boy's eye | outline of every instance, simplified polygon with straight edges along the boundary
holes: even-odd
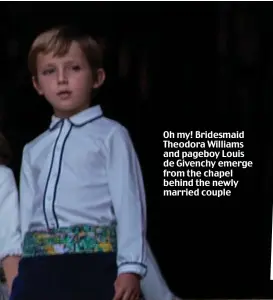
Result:
[[[75,65],[71,67],[73,71],[79,71],[81,69],[79,65]]]
[[[52,67],[51,69],[47,69],[42,72],[43,75],[48,75],[53,73],[54,71],[54,70]]]

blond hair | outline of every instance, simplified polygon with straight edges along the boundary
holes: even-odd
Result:
[[[0,166],[1,164],[8,165],[10,163],[12,155],[11,150],[11,149],[8,142],[2,133],[0,131]]]
[[[72,43],[77,41],[88,62],[90,67],[94,73],[95,78],[96,76],[96,71],[100,68],[102,68],[103,55],[102,50],[99,44],[90,36],[73,27],[67,26],[60,27],[55,27],[40,34],[36,38],[32,44],[28,56],[28,67],[33,77],[37,75],[37,57],[40,53],[44,54],[53,53],[54,56],[58,56],[60,57],[66,55],[68,52]]]

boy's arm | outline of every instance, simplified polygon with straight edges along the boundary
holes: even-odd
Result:
[[[123,126],[118,126],[110,136],[107,142],[108,152],[108,157],[107,168],[109,183],[109,187],[115,213],[117,220],[117,231],[118,251],[117,256],[118,274],[125,273],[132,273],[137,274],[143,277],[146,275],[146,245],[145,241],[146,237],[146,208],[144,187],[141,170],[138,159],[127,130]]]
[[[0,260],[3,266],[5,275],[9,289],[10,289],[14,278],[16,277],[18,270],[18,263],[22,252],[21,245],[21,236],[20,227],[19,212],[18,195],[16,183],[13,174],[11,170],[5,167],[3,175],[1,171],[0,186],[0,253]]]

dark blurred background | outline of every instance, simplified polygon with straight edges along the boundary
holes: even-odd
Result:
[[[52,26],[67,23],[79,24],[91,33],[104,46],[107,80],[98,97],[107,116],[117,120],[128,128],[138,153],[143,171],[147,193],[148,217],[148,237],[164,275],[172,290],[182,297],[260,297],[270,294],[269,283],[269,262],[271,234],[272,195],[271,188],[273,164],[272,146],[272,38],[273,28],[272,19],[273,7],[270,2],[120,2],[87,2],[0,2],[1,27],[1,86],[0,93],[1,115],[1,127],[11,144],[14,152],[13,168],[17,178],[19,171],[23,146],[48,127],[52,111],[45,101],[37,96],[32,88],[27,66],[27,53],[32,41],[38,33]],[[162,130],[184,131],[197,129],[221,131],[245,130],[245,149],[248,159],[254,162],[254,169],[236,173],[241,185],[230,199],[162,198]]]

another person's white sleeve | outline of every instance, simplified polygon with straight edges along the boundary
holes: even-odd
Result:
[[[0,261],[9,256],[18,256],[22,254],[20,225],[19,212],[18,192],[14,176],[12,170],[6,167],[1,165],[0,168]]]
[[[143,280],[141,282],[141,289],[145,300],[170,300],[177,299],[179,298],[175,298],[168,286],[163,276],[155,258],[150,248],[148,242],[147,245],[147,274]]]

